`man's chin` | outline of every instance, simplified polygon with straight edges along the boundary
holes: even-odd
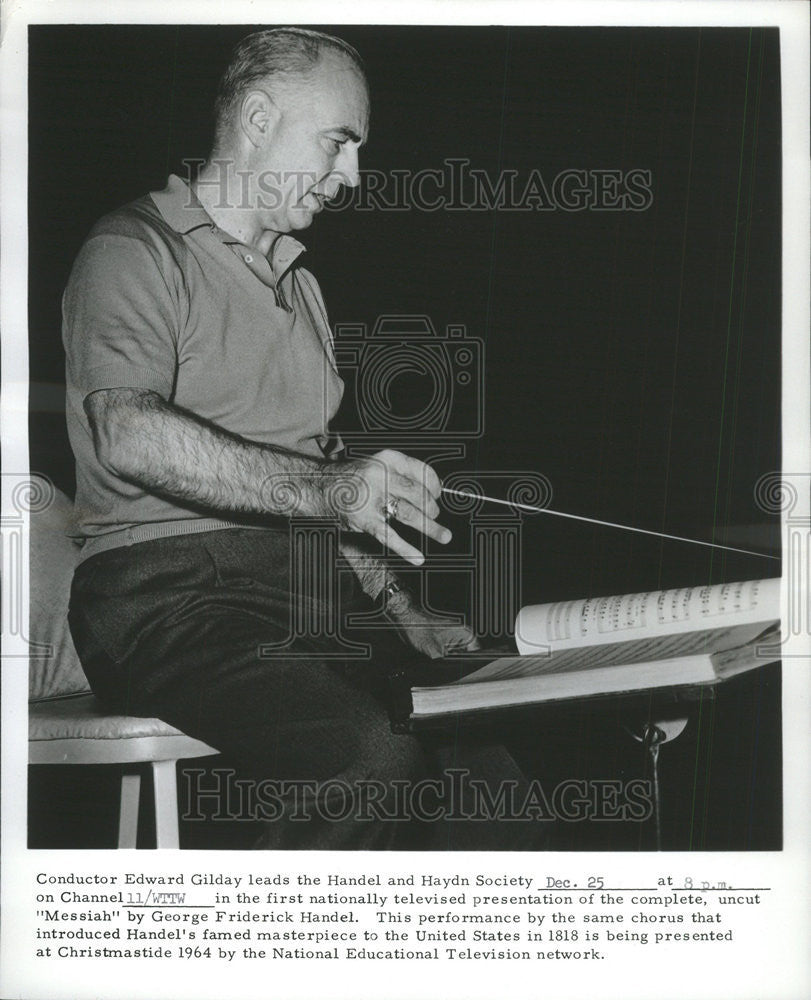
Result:
[[[321,208],[315,209],[305,205],[300,205],[290,212],[288,217],[291,230],[292,229],[298,230],[310,227]]]

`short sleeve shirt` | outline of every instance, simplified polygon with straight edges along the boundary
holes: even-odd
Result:
[[[343,385],[336,369],[325,306],[315,278],[298,263],[304,246],[285,233],[276,238],[268,258],[219,229],[182,180],[172,175],[165,190],[148,195],[103,218],[92,231],[75,262],[63,300],[63,337],[67,359],[67,422],[77,466],[77,520],[82,536],[122,544],[138,539],[205,529],[211,520],[204,513],[151,493],[116,476],[98,462],[83,404],[86,395],[101,389],[132,387],[155,391],[165,400],[241,437],[316,457],[332,457],[341,444],[328,428],[341,400]]]

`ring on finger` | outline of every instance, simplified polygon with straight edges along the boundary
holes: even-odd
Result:
[[[400,499],[399,497],[392,497],[388,497],[386,502],[382,509],[383,516],[386,521],[397,518],[399,509]]]

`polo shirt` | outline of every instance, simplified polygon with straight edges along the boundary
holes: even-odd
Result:
[[[63,299],[63,340],[66,352],[67,424],[77,468],[76,521],[85,557],[108,548],[149,539],[228,526],[238,521],[216,516],[153,493],[114,475],[98,462],[83,402],[88,394],[101,389],[131,387],[151,390],[175,405],[244,438],[320,458],[333,457],[342,445],[328,427],[340,403],[344,387],[336,368],[326,310],[316,279],[298,263],[304,247],[287,233],[278,235],[268,257],[219,229],[184,182],[172,174],[165,189],[143,197],[99,220],[76,259]]]

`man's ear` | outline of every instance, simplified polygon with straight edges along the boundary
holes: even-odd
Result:
[[[240,129],[251,144],[257,148],[266,144],[281,117],[281,111],[270,95],[265,90],[257,89],[247,93],[242,102],[240,116]]]

